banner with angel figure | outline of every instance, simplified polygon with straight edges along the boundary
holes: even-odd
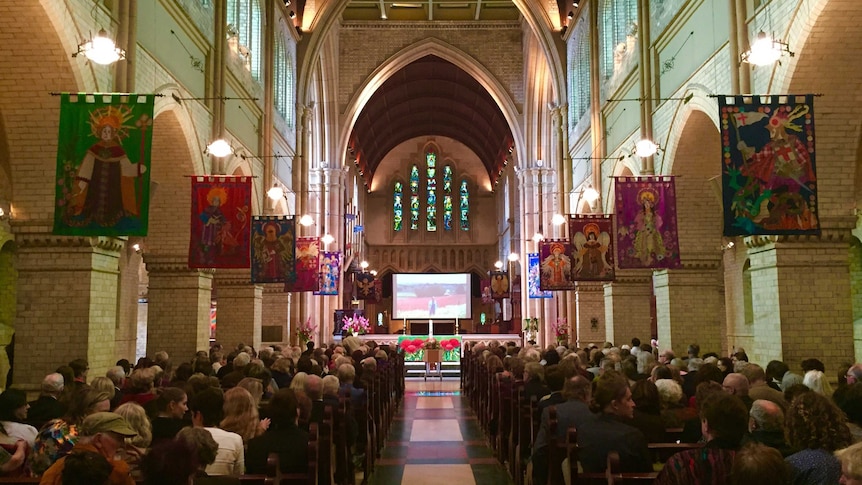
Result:
[[[293,216],[254,216],[252,222],[252,238],[251,279],[252,283],[268,283],[290,281],[295,280],[295,263],[294,259],[295,241],[295,225]]]
[[[251,177],[204,176],[192,177],[191,230],[188,264],[190,268],[250,268],[250,239]]]
[[[540,270],[539,253],[528,253],[528,297],[531,299],[548,298],[552,298],[553,294],[549,291],[542,291],[540,288]]]
[[[338,291],[340,282],[341,262],[341,252],[325,252],[321,253],[319,272],[319,291],[313,293],[316,295],[338,295]]]
[[[572,274],[575,281],[612,281],[615,276],[611,215],[579,215],[570,217],[569,222],[569,234],[574,247],[573,259],[574,263]]]
[[[817,203],[817,181],[815,173],[815,143],[813,95],[746,96],[718,97],[722,142],[722,192],[725,236],[768,235],[815,235],[820,233]]]
[[[668,176],[654,177],[619,177],[615,179],[617,250],[617,263],[619,268],[677,268],[681,266],[678,242],[674,179]]]
[[[491,299],[498,300],[511,297],[508,272],[504,271],[493,271],[489,272],[490,280]]]
[[[73,94],[65,93],[61,95],[54,210],[54,234],[88,236],[147,235],[148,225],[151,144],[154,103],[154,95],[86,94]]]
[[[575,288],[574,281],[572,278],[573,261],[572,254],[573,252],[571,243],[566,240],[544,240],[539,243],[540,273],[540,290],[547,291],[570,290]]]
[[[285,292],[296,292],[319,291],[319,254],[320,242],[318,237],[303,237],[296,239],[295,252],[295,258],[296,276],[294,281],[285,280]]]

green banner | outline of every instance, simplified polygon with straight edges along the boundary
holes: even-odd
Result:
[[[151,142],[154,107],[154,94],[73,94],[63,93],[61,97],[61,110],[58,143],[54,227],[53,234],[91,236],[146,235],[148,226]]]

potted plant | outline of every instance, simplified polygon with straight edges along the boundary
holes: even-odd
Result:
[[[345,336],[360,335],[366,334],[370,327],[369,320],[361,315],[354,314],[352,317],[345,316],[342,320],[343,325],[342,329],[345,333]]]

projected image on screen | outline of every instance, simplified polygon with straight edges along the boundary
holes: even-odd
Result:
[[[394,274],[393,279],[393,315],[395,319],[464,319],[469,317],[471,313],[470,302],[471,279],[469,274]]]

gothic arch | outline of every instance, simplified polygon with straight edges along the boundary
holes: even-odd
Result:
[[[438,39],[428,38],[409,46],[392,56],[380,65],[356,90],[346,109],[342,119],[346,121],[341,127],[339,146],[347,146],[350,134],[366,100],[388,79],[410,63],[428,55],[433,55],[450,62],[460,68],[479,82],[497,104],[506,120],[513,135],[516,146],[524,146],[524,135],[521,127],[519,110],[506,90],[492,74],[470,55],[459,49]],[[347,162],[344,154],[342,155],[341,165]]]

